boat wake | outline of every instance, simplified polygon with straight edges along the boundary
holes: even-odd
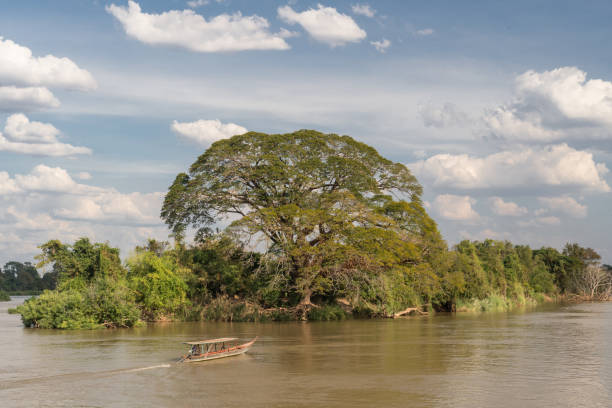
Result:
[[[146,367],[130,369],[118,370],[114,371],[114,373],[122,373],[135,372],[149,370],[159,368],[168,368],[172,365],[168,364],[160,364],[162,365],[157,365]]]
[[[126,369],[109,370],[103,371],[60,374],[51,376],[29,378],[11,381],[0,382],[0,390],[16,388],[33,384],[53,382],[59,380],[64,380],[72,378],[78,379],[87,378],[93,378],[104,377],[119,374],[137,372],[161,368],[170,368],[172,364],[160,364],[158,365]]]

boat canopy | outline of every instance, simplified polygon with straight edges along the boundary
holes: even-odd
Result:
[[[194,345],[211,344],[218,343],[222,343],[237,340],[237,338],[220,338],[216,339],[212,339],[199,341],[189,342],[185,342],[182,344]]]

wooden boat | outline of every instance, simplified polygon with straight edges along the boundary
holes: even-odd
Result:
[[[193,362],[206,361],[221,358],[234,356],[246,353],[258,338],[256,337],[249,342],[242,344],[236,344],[237,338],[222,338],[182,343],[190,346],[189,352],[180,359],[179,362]]]

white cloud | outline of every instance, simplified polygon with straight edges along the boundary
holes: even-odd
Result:
[[[0,261],[5,262],[9,260],[29,260],[40,251],[35,247],[51,239],[58,239],[70,243],[81,237],[86,236],[97,242],[109,241],[112,245],[121,248],[123,254],[127,254],[138,244],[145,242],[147,238],[168,239],[168,230],[158,217],[164,195],[160,192],[146,193],[121,193],[111,188],[105,188],[74,182],[65,169],[40,165],[27,174],[18,174],[11,178],[7,172],[0,172]]]
[[[487,132],[498,138],[540,142],[574,139],[589,139],[610,138],[612,134],[612,82],[596,79],[586,79],[587,73],[575,67],[562,67],[550,71],[538,72],[531,70],[516,77],[514,99],[511,103],[486,111],[483,119]]]
[[[550,217],[541,217],[536,219],[536,221],[542,224],[547,225],[558,225],[562,222],[561,221],[558,217],[552,216],[548,216]]]
[[[196,0],[194,1],[188,1],[187,4],[189,7],[194,8],[195,8],[207,5],[209,4],[209,0]]]
[[[542,126],[542,118],[538,113],[530,112],[525,112],[519,117],[513,107],[507,107],[503,106],[487,110],[483,118],[485,125],[490,133],[494,138],[505,139],[513,139],[525,141],[540,141],[547,142],[562,139],[564,134],[563,131],[556,129],[548,129]]]
[[[0,37],[0,82],[24,85],[59,87],[86,91],[94,89],[98,86],[92,75],[87,71],[78,67],[73,61],[65,57],[59,58],[52,55],[47,55],[43,57],[34,57],[30,49],[25,46],[21,46],[10,40]]]
[[[518,224],[521,227],[531,227],[552,226],[556,226],[561,224],[561,220],[555,216],[548,216],[546,217],[538,217],[534,219],[526,221],[519,221]]]
[[[53,210],[53,215],[64,219],[134,224],[154,225],[160,223],[159,214],[164,195],[163,193],[134,193],[124,194],[110,190],[106,190],[94,195],[73,197],[69,200],[63,200],[58,208]]]
[[[414,32],[418,36],[429,36],[434,34],[434,29],[430,28],[423,28],[425,29],[420,29]]]
[[[4,130],[5,134],[11,139],[16,142],[39,143],[55,143],[60,132],[53,125],[45,123],[33,121],[32,122],[23,114],[13,114],[7,118]]]
[[[460,126],[466,124],[469,120],[468,116],[455,105],[451,103],[446,103],[442,105],[435,105],[431,103],[419,105],[418,110],[420,116],[423,122],[426,127],[432,127],[441,128],[453,126]]]
[[[539,216],[543,215],[544,214],[548,213],[549,210],[545,208],[541,208],[534,211],[534,215]]]
[[[60,106],[60,102],[47,88],[41,87],[26,87],[4,86],[0,86],[0,111],[25,111],[48,108],[56,108]]]
[[[460,189],[524,189],[550,187],[572,188],[585,191],[608,192],[610,188],[603,176],[609,172],[605,164],[595,162],[591,153],[574,149],[565,144],[560,144],[541,148],[499,152],[485,157],[474,157],[466,155],[439,154],[408,165],[416,176],[430,182],[434,187]]]
[[[340,13],[334,7],[326,7],[319,4],[316,10],[312,8],[302,12],[296,12],[289,6],[278,7],[278,14],[281,19],[289,24],[299,24],[316,40],[327,44],[332,47],[341,46],[351,42],[358,42],[362,40],[366,37],[366,32],[360,28],[350,16]]]
[[[0,196],[20,192],[21,190],[17,185],[16,181],[10,177],[7,171],[0,171]]]
[[[175,120],[171,125],[171,130],[181,137],[194,142],[204,145],[208,145],[218,140],[228,138],[232,136],[246,133],[248,130],[242,126],[232,123],[225,124],[218,120],[199,120],[192,122],[178,122]]]
[[[443,194],[436,197],[433,203],[433,207],[440,216],[447,219],[458,221],[473,221],[479,219],[479,216],[472,206],[477,201],[469,196],[461,196],[449,194]]]
[[[7,206],[9,214],[15,214],[28,210],[28,203],[36,202],[39,214],[43,209],[49,217],[93,221],[121,222],[131,224],[159,224],[159,212],[163,198],[163,193],[141,193],[137,192],[125,194],[109,188],[105,188],[78,183],[69,175],[68,171],[60,167],[51,167],[40,163],[27,174],[17,174],[12,178],[5,172],[0,172],[0,191],[5,199],[10,195],[19,195],[19,201],[24,203],[24,209]],[[20,217],[22,226],[27,217]],[[28,225],[33,226],[36,221],[32,221]]]
[[[62,143],[44,144],[37,144],[13,142],[9,141],[0,134],[0,151],[4,151],[22,154],[28,154],[38,156],[51,156],[55,157],[62,156],[71,156],[83,154],[91,154],[91,149],[84,147],[73,146],[69,144]]]
[[[372,9],[369,4],[356,4],[352,6],[352,10],[354,14],[362,15],[371,18],[375,16],[376,12],[376,10]]]
[[[502,198],[498,197],[491,197],[490,200],[492,210],[495,214],[503,216],[521,216],[527,214],[528,210],[524,207],[522,207],[517,204],[513,202],[505,202]]]
[[[35,167],[29,174],[21,175],[19,174],[15,176],[15,180],[21,191],[56,192],[76,192],[80,189],[77,184],[71,177],[65,169],[58,167],[51,167],[41,164]]]
[[[210,0],[191,0],[193,1],[188,1],[187,4],[190,8],[195,8],[203,6],[210,4]],[[215,0],[216,3],[222,3],[227,0]]]
[[[73,146],[69,144],[59,142],[57,139],[60,133],[53,125],[29,120],[24,114],[13,114],[7,118],[4,130],[4,134],[0,133],[0,151],[46,156],[69,156],[81,154],[92,154],[91,149],[84,147]]]
[[[371,41],[370,44],[374,46],[376,50],[382,53],[385,53],[388,48],[390,47],[391,43],[388,39],[384,38],[380,41]]]
[[[127,7],[119,6],[112,4],[106,7],[107,11],[119,21],[128,35],[144,43],[155,45],[174,45],[198,52],[221,52],[251,50],[285,50],[290,48],[283,38],[289,36],[286,30],[276,34],[269,32],[269,24],[267,20],[256,15],[250,16],[243,16],[239,13],[231,15],[222,14],[207,20],[202,16],[197,14],[192,10],[172,10],[158,14],[151,14],[143,13],[139,4],[130,0]]]
[[[559,211],[566,214],[576,218],[583,218],[587,216],[587,206],[579,203],[573,198],[569,196],[561,196],[559,197],[540,197],[539,200],[542,204],[548,207],[549,209]]]
[[[92,179],[92,175],[90,173],[86,172],[80,172],[76,174],[76,177],[81,180],[88,180]]]

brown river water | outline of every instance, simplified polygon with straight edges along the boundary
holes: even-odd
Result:
[[[353,320],[340,322],[290,323],[174,323],[150,325],[144,328],[116,330],[70,331],[23,329],[18,315],[7,315],[7,309],[23,302],[23,297],[0,303],[0,407],[365,407],[612,407],[612,303],[592,303],[567,306],[551,306],[523,312],[471,315],[465,314],[391,320]],[[204,363],[176,364],[176,359],[186,351],[183,341],[229,336],[250,339],[258,335],[259,339],[248,354]]]

